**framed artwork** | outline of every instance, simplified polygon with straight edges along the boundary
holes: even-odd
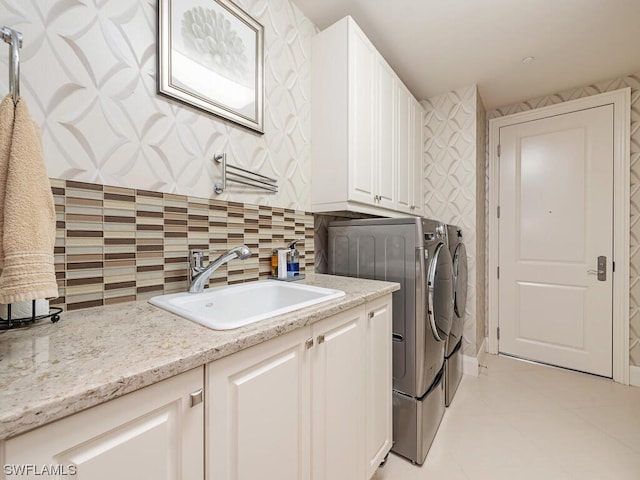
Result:
[[[259,132],[263,134],[264,96],[264,27],[230,0],[159,0],[158,83],[159,93]]]

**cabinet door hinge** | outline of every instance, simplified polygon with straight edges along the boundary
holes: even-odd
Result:
[[[497,156],[500,157],[501,155],[501,146],[502,145],[498,144],[497,149]]]
[[[497,218],[500,218],[500,206],[498,206],[497,209]]]
[[[500,270],[498,265],[497,267],[497,277],[499,280],[500,276]]]
[[[497,327],[497,340],[500,340],[500,327]]]
[[[615,261],[612,261],[612,272],[615,273]]]

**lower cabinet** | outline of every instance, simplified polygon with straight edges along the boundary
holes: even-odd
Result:
[[[365,357],[366,383],[365,418],[367,471],[366,478],[371,478],[392,447],[392,430],[393,426],[392,407],[392,321],[391,296],[383,298],[367,304],[366,319],[366,353]]]
[[[391,296],[343,312],[314,324],[214,362],[207,366],[207,479],[246,480],[258,478],[285,480],[346,480],[369,479],[391,448],[392,429],[391,416]]]
[[[207,451],[207,478],[219,480],[228,479],[261,479],[298,480],[309,479],[310,457],[310,385],[309,370],[310,353],[304,345],[309,335],[309,328],[303,328],[213,362],[207,366],[207,409],[206,413]]]
[[[365,425],[365,350],[364,345],[365,313],[364,306],[346,311],[317,323],[312,326],[313,337],[316,344],[312,350],[311,390],[312,434],[312,476],[313,480],[356,479],[364,479],[365,465],[364,459]]]
[[[391,341],[391,294],[383,297],[182,374],[38,428],[0,443],[0,478],[76,478],[80,480],[137,480],[141,479],[184,480],[253,480],[258,479],[297,480],[368,480],[391,449],[392,434]]]
[[[200,367],[23,434],[4,442],[4,463],[0,478],[40,479],[45,478],[72,478],[80,480],[204,479],[204,403],[200,402],[202,398],[204,376],[203,367]]]

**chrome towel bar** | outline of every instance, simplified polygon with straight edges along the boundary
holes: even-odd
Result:
[[[9,60],[9,84],[10,92],[13,97],[14,104],[17,104],[20,97],[20,71],[19,50],[22,46],[22,41],[23,37],[21,33],[6,26],[0,29],[0,34],[3,40],[11,46]]]
[[[222,183],[215,183],[214,190],[216,194],[222,193],[227,187],[227,182],[233,182],[260,189],[269,191],[274,193],[278,192],[277,180],[267,176],[256,173],[246,169],[229,164],[226,158],[226,153],[217,153],[213,156],[215,161],[222,164]]]

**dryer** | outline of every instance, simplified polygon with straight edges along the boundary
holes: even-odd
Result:
[[[444,355],[453,315],[453,284],[452,261],[447,240],[447,229],[444,223],[418,217],[336,221],[329,224],[328,231],[329,274],[333,274],[398,282],[402,288],[393,294],[393,430],[394,444],[391,450],[418,464],[423,464],[444,412]]]
[[[445,403],[447,407],[451,404],[462,377],[462,339],[466,306],[468,281],[466,248],[463,242],[463,235],[460,227],[453,225],[447,225],[449,248],[452,259],[453,281],[453,313],[452,324],[445,348]]]

